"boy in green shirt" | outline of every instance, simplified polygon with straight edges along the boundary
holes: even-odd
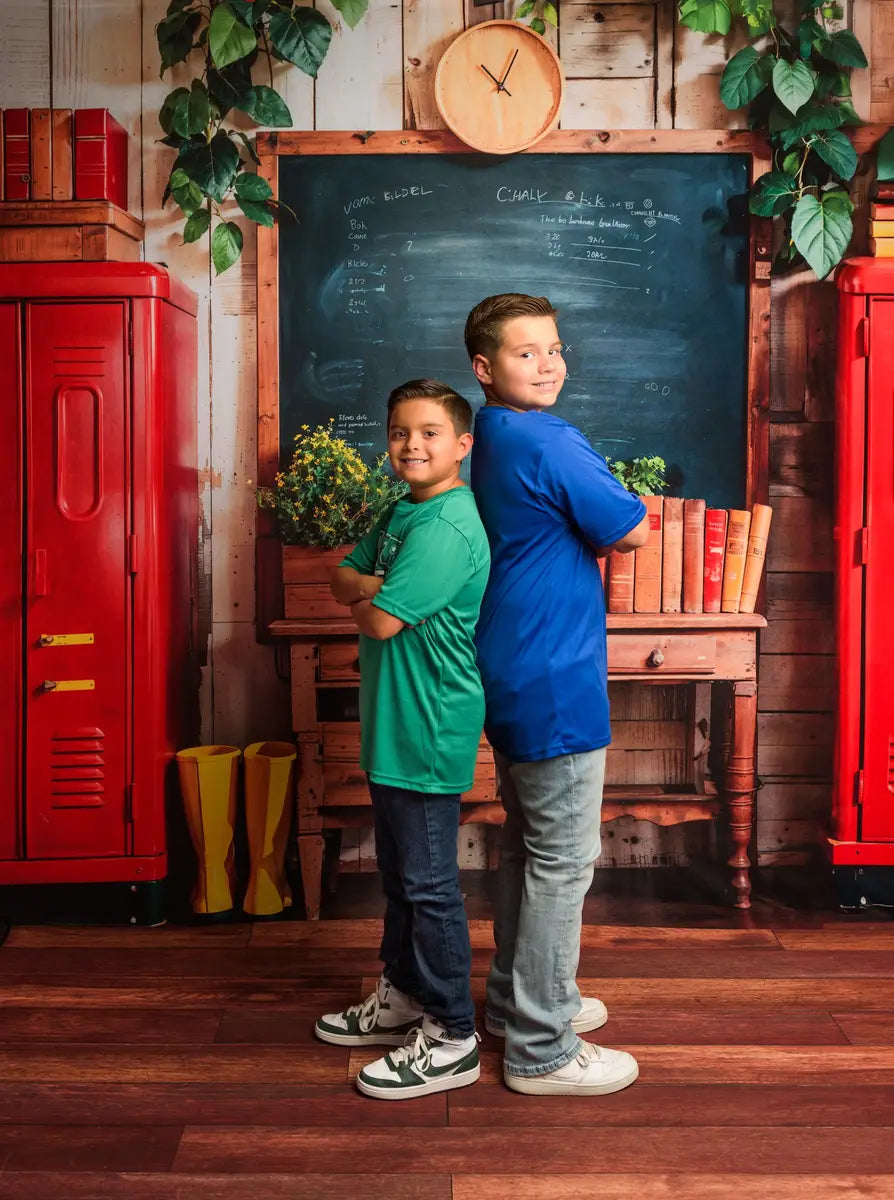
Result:
[[[361,1092],[382,1099],[405,1099],[468,1085],[480,1077],[470,984],[471,950],[457,867],[460,794],[471,788],[484,717],[484,697],[476,662],[474,632],[488,575],[490,550],[471,491],[459,479],[460,465],[472,446],[470,405],[447,386],[432,380],[413,380],[393,390],[388,402],[389,459],[395,475],[409,484],[409,495],[396,503],[337,569],[331,590],[338,601],[349,606],[360,631],[361,765],[367,772],[374,813],[377,858],[387,899],[380,956],[386,966],[374,992],[361,1004],[319,1018],[314,1033],[332,1044],[401,1046],[361,1070],[356,1081]]]

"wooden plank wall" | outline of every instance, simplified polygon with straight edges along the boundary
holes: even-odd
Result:
[[[200,295],[201,353],[199,395],[202,510],[202,630],[208,653],[202,695],[204,740],[239,743],[288,733],[288,693],[272,651],[254,641],[255,270],[255,228],[244,220],[245,250],[240,265],[214,281],[204,248],[182,245],[176,213],[159,206],[170,158],[155,142],[160,135],[156,114],[163,97],[185,75],[180,69],[159,80],[154,31],[167,0],[34,0],[7,13],[0,49],[0,106],[108,106],[131,133],[130,208],[147,223],[145,258],[166,263]],[[828,814],[834,687],[831,600],[832,402],[834,289],[803,274],[773,284],[771,492],[776,512],[769,563],[768,594],[770,626],[762,642],[758,844],[763,862],[804,862],[821,842]],[[563,127],[674,128],[722,127],[737,121],[718,101],[717,80],[733,43],[692,34],[677,24],[673,0],[642,0],[632,3],[561,0],[558,46],[568,81]],[[512,2],[475,6],[471,0],[371,0],[370,11],[356,31],[343,29],[329,0],[316,2],[337,27],[330,55],[315,83],[291,67],[274,68],[297,129],[380,129],[440,127],[431,92],[434,66],[448,41],[470,23],[511,15]],[[647,775],[686,778],[686,743],[679,700],[619,685],[613,697],[620,735],[611,770],[617,779]],[[857,108],[872,121],[894,121],[894,0],[854,0],[848,20],[871,53],[872,68],[855,79]],[[684,862],[711,850],[712,831],[705,825],[662,830],[626,818],[608,827],[603,865]],[[483,862],[483,839],[463,830],[464,862]],[[354,866],[370,865],[370,843],[356,837],[345,849]],[[621,754],[622,745],[638,744],[636,722],[653,724],[648,747]]]

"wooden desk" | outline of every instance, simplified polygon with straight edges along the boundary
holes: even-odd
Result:
[[[695,781],[689,790],[654,787],[605,787],[603,820],[629,815],[666,825],[715,817],[726,802],[732,843],[731,876],[736,908],[750,908],[749,851],[756,785],[755,766],[757,707],[757,632],[767,622],[758,614],[608,614],[608,680],[667,684],[722,683],[730,686],[728,746],[720,796],[712,781]],[[290,639],[292,726],[300,749],[297,788],[297,838],[307,916],[314,920],[319,914],[323,856],[323,830],[372,825],[365,777],[358,764],[359,724],[347,719],[328,720],[330,693],[359,685],[356,625],[349,619],[312,621],[278,620],[270,625],[272,635]],[[502,824],[503,812],[497,796],[495,772],[486,742],[482,742],[474,788],[462,798],[461,822]]]

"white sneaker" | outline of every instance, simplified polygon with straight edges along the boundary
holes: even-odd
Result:
[[[403,1100],[466,1086],[477,1081],[480,1074],[477,1034],[466,1037],[450,1037],[439,1023],[426,1015],[422,1024],[409,1035],[405,1046],[362,1068],[356,1079],[357,1088],[365,1095],[386,1100]]]
[[[594,998],[582,998],[579,1012],[571,1019],[571,1029],[578,1034],[589,1032],[601,1027],[607,1022],[608,1014],[606,1007],[601,1000]],[[485,1014],[485,1029],[493,1035],[501,1038],[505,1037],[505,1028],[491,1022]]]
[[[519,1076],[508,1073],[504,1065],[504,1081],[510,1089],[521,1093],[537,1095],[601,1095],[623,1090],[638,1078],[638,1063],[629,1053],[605,1048],[581,1041],[579,1053],[566,1065],[545,1075],[533,1076]]]
[[[403,1046],[409,1033],[420,1024],[423,1014],[421,1005],[394,987],[382,975],[375,990],[363,1003],[351,1006],[339,1013],[325,1014],[316,1021],[314,1031],[318,1038],[327,1043],[346,1046],[381,1045]]]

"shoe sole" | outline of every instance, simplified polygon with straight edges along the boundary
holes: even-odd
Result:
[[[457,1075],[445,1077],[431,1082],[397,1090],[393,1088],[380,1088],[365,1081],[360,1074],[355,1080],[358,1090],[365,1095],[373,1098],[392,1101],[406,1100],[468,1086],[476,1082],[480,1076],[480,1065],[476,1065],[474,1068]]]
[[[573,1019],[571,1025],[572,1031],[578,1034],[593,1031],[605,1025],[608,1019],[608,1014],[601,1017],[590,1018],[580,1022]],[[485,1027],[488,1033],[500,1038],[505,1038],[505,1027],[498,1027],[493,1025],[485,1019]]]
[[[639,1072],[638,1065],[632,1072],[621,1078],[600,1084],[584,1085],[576,1085],[549,1079],[545,1076],[537,1077],[512,1076],[504,1071],[504,1082],[509,1089],[519,1093],[533,1095],[563,1095],[568,1096],[577,1095],[584,1096],[605,1095],[620,1091],[634,1083],[638,1077]]]
[[[315,1026],[314,1031],[316,1038],[328,1044],[353,1047],[366,1046],[402,1046],[406,1043],[407,1031],[397,1034],[350,1035],[346,1034],[342,1036],[337,1033],[321,1029]]]

